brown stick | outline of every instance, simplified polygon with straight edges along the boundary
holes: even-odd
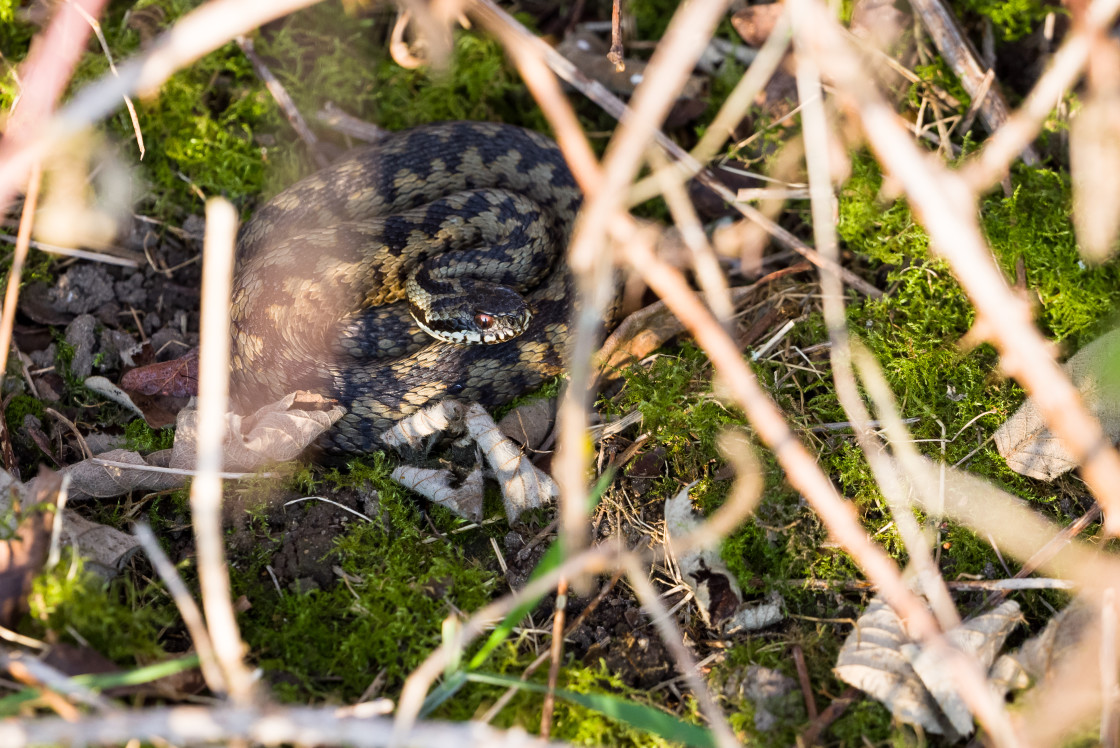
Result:
[[[962,176],[975,192],[982,193],[1001,181],[1006,175],[1010,164],[1037,134],[1042,124],[1059,100],[1080,75],[1088,60],[1091,39],[1109,27],[1120,9],[1120,0],[1096,0],[1082,16],[1082,21],[1067,38],[1054,56],[1046,73],[1039,79],[1022,105],[984,144],[982,149],[961,169]]]
[[[962,32],[950,9],[939,0],[913,0],[910,5],[918,15],[943,58],[947,62],[975,103],[979,101],[979,112],[990,133],[996,133],[1008,119],[1009,108],[997,83],[987,79],[988,71],[983,69],[971,44]],[[1022,160],[1029,165],[1036,165],[1040,159],[1029,144],[1022,148]]]
[[[860,698],[862,694],[859,690],[853,687],[849,687],[838,697],[816,718],[802,734],[799,743],[807,747],[814,745],[824,731],[843,714],[849,706]]]
[[[240,34],[236,39],[238,45],[253,67],[258,77],[265,83],[266,87],[297,134],[303,140],[316,164],[320,169],[329,165],[329,159],[322,153],[317,136],[313,132],[283,85],[276,77],[256,52],[252,38]]]

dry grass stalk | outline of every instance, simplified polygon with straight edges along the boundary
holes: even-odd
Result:
[[[303,707],[289,705],[283,708],[272,706],[161,707],[83,717],[70,721],[60,718],[5,722],[0,725],[0,743],[7,748],[23,748],[34,745],[122,745],[134,740],[168,743],[177,746],[250,743],[256,745],[345,745],[357,748],[384,748],[395,744],[391,718],[361,714],[361,708],[342,710],[335,706]],[[401,737],[410,748],[446,748],[450,746],[469,748],[566,748],[569,744],[541,740],[519,729],[501,730],[477,722],[451,723],[430,721],[418,725]]]
[[[234,254],[238,218],[235,208],[223,198],[214,198],[207,202],[201,304],[198,403],[199,418],[197,475],[191,483],[190,498],[200,584],[209,633],[228,693],[235,703],[243,705],[251,700],[253,680],[242,661],[244,650],[232,605],[222,529],[222,465],[228,403],[229,356],[230,348],[229,324]]]
[[[912,566],[917,570],[920,585],[943,630],[959,625],[960,617],[937,569],[929,542],[916,521],[902,485],[868,425],[871,418],[860,397],[852,367],[842,280],[834,273],[821,271],[821,292],[823,311],[831,343],[830,354],[837,395],[853,427],[858,442],[881,490],[891,507],[893,517],[908,550]],[[829,162],[830,155],[828,125],[817,61],[807,54],[799,24],[795,24],[795,47],[798,53],[797,80],[799,100],[803,103],[802,122],[809,181],[815,246],[822,255],[839,263],[839,250],[835,221],[832,175],[836,170]],[[796,19],[814,11],[805,0],[791,0],[790,11]]]
[[[613,254],[608,237],[608,227],[625,209],[626,191],[643,163],[643,155],[684,85],[709,36],[726,12],[727,0],[709,0],[682,5],[674,15],[631,101],[631,115],[621,122],[604,155],[601,185],[586,200],[569,246],[568,261],[575,278],[579,311],[573,320],[574,340],[568,353],[571,385],[563,397],[557,417],[561,427],[554,473],[561,492],[561,541],[568,555],[586,545],[586,492],[587,452],[584,444],[592,374],[591,359],[597,342],[595,337],[613,291]]]
[[[28,183],[21,215],[18,233],[5,293],[2,318],[0,316],[0,384],[2,384],[7,368],[7,363],[11,346],[23,269],[29,249],[30,237],[41,184],[42,168],[36,163],[32,168]]]
[[[702,711],[707,718],[717,745],[721,748],[737,748],[739,744],[718,703],[700,674],[696,663],[691,654],[685,646],[683,636],[648,578],[648,566],[637,563],[635,556],[629,556],[623,560],[628,581],[645,610],[650,613],[654,625],[673,657],[679,671],[700,705]]]
[[[210,637],[201,612],[172,563],[163,550],[151,529],[145,522],[135,524],[134,532],[148,556],[150,561],[171,595],[189,633],[200,661],[200,668],[208,687],[217,694],[227,691],[222,671],[218,664]]]
[[[108,44],[98,20],[87,12],[79,3],[69,0],[71,4],[90,26],[98,40],[109,66],[110,72],[114,75],[119,75],[110,51]],[[146,151],[143,137],[135,107],[130,97],[126,95],[123,99],[130,118],[139,152],[139,157],[142,161]]]

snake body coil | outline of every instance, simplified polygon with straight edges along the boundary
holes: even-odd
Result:
[[[232,392],[240,408],[267,403],[300,388],[338,399],[348,412],[325,437],[331,451],[359,452],[377,448],[379,433],[420,408],[450,396],[491,406],[503,404],[560,372],[571,307],[570,279],[562,258],[581,195],[555,144],[539,134],[508,125],[458,122],[431,125],[396,133],[291,186],[260,209],[240,233],[232,312]],[[428,332],[438,332],[458,341],[470,336],[498,339],[498,316],[522,317],[527,308],[532,314],[526,331],[503,343],[468,345],[437,341]],[[409,286],[421,286],[411,298],[405,297]],[[481,292],[482,299],[459,297]],[[482,330],[464,331],[472,322]]]

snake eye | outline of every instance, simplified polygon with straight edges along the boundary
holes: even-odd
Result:
[[[493,326],[496,320],[493,316],[485,313],[477,313],[475,316],[475,322],[480,329],[487,330]]]

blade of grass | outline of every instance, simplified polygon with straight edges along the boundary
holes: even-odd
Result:
[[[709,729],[686,722],[672,715],[650,706],[629,701],[612,695],[599,693],[584,694],[558,689],[553,692],[556,696],[667,740],[698,748],[713,748],[717,745],[714,735]],[[476,672],[465,674],[466,681],[516,688],[537,693],[544,693],[548,690],[545,685],[524,681],[512,676]]]
[[[487,640],[471,659],[467,665],[466,670],[471,671],[481,666],[492,652],[512,633],[514,629],[540,602],[545,595],[541,594],[526,600],[507,615],[491,634]],[[421,717],[427,716],[457,692],[465,682],[463,670],[448,675],[442,683],[431,691],[425,699],[420,712]],[[529,577],[530,581],[537,579],[559,567],[564,559],[561,543],[553,542],[538,563]],[[613,478],[614,469],[607,469],[600,477],[590,493],[588,512],[593,511]]]
[[[76,675],[70,678],[74,683],[93,690],[100,691],[111,688],[136,685],[150,682],[198,667],[200,662],[198,655],[193,654],[184,657],[157,663],[130,671],[109,673]],[[0,700],[0,717],[19,715],[19,707],[40,697],[40,688],[27,688]]]

